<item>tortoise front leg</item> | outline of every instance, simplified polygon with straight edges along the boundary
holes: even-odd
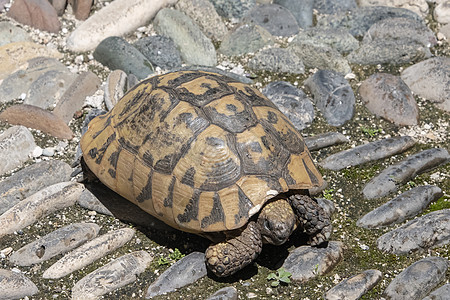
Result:
[[[288,198],[290,203],[296,214],[299,221],[299,225],[310,237],[310,245],[318,245],[328,240],[332,232],[332,227],[331,223],[330,218],[326,212],[318,204],[315,200],[306,195],[295,194]]]
[[[248,223],[247,227],[238,235],[223,242],[209,246],[206,252],[206,263],[209,269],[218,277],[223,277],[231,275],[243,268],[255,260],[262,250],[262,241],[261,236],[256,224],[253,221]]]

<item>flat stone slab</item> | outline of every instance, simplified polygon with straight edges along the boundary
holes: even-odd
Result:
[[[270,33],[267,30],[260,26],[255,24],[249,25],[245,24],[238,27],[233,31],[228,32],[225,36],[220,46],[218,51],[228,56],[236,56],[257,51],[265,46],[274,44],[274,39]]]
[[[448,299],[448,298],[450,294],[450,284],[445,284],[431,293],[426,297],[421,300],[443,300]]]
[[[444,210],[435,211],[415,219],[396,229],[386,233],[377,239],[377,246],[380,250],[396,254],[406,254],[412,251],[422,251],[448,244],[450,243],[450,209],[442,209]]]
[[[16,272],[4,269],[0,269],[0,287],[1,285],[0,294],[0,299],[18,299],[33,295],[37,293],[38,289],[34,283],[20,272]]]
[[[339,284],[327,291],[324,297],[327,300],[339,300],[343,299],[348,300],[354,300],[358,299],[365,294],[375,286],[382,278],[382,273],[377,270],[367,270],[363,272],[353,276],[339,283]]]
[[[305,143],[309,150],[312,151],[317,150],[331,146],[343,143],[345,143],[349,142],[349,139],[344,135],[338,132],[329,132],[327,133],[319,134],[317,135],[304,138]]]
[[[408,181],[418,175],[442,164],[447,163],[450,159],[450,155],[446,149],[438,148],[431,148],[433,149],[428,149],[415,154],[408,157],[398,163],[387,168],[369,182],[363,189],[363,193],[366,198],[371,199],[384,196],[397,190],[397,185],[401,184]]]
[[[45,261],[57,255],[71,250],[93,238],[98,234],[100,227],[94,223],[78,223],[74,224],[71,224],[54,231],[44,236],[33,242],[26,245],[13,253],[9,259],[11,263],[21,266],[28,266]]]
[[[235,287],[229,286],[230,287],[226,287],[219,290],[209,297],[208,296],[207,300],[237,300],[238,298],[238,292],[236,288]]]
[[[284,269],[292,274],[291,279],[297,282],[303,282],[315,277],[325,274],[330,271],[340,262],[343,257],[343,243],[335,241],[329,241],[327,247],[322,248],[318,247],[304,246],[298,247],[289,254],[282,266]]]
[[[440,198],[443,194],[441,189],[436,186],[427,185],[425,186],[419,186],[405,192],[365,215],[356,222],[357,226],[368,228],[376,228],[383,227],[402,222],[408,218],[415,216],[421,212],[432,202]]]
[[[5,158],[0,160],[0,176],[20,166],[24,162],[29,159],[29,156],[32,152],[36,146],[34,138],[30,131],[26,127],[22,126],[12,126],[4,131],[0,136],[0,157]]]
[[[347,167],[359,165],[368,162],[384,158],[403,152],[413,146],[416,142],[410,136],[402,136],[400,137],[396,137],[384,139],[372,142],[333,154],[329,156],[319,163],[321,167],[335,171],[343,169]]]
[[[36,163],[26,167],[0,182],[0,215],[23,199],[46,187],[59,182],[70,181],[72,169],[67,163],[59,160],[49,160]]]
[[[157,280],[150,285],[146,294],[146,299],[148,299],[163,294],[168,293],[192,283],[207,275],[207,271],[205,261],[205,257],[204,253],[194,252],[179,260],[157,278]]]
[[[448,268],[449,263],[447,259],[440,257],[426,257],[408,267],[395,277],[384,291],[383,295],[391,299],[401,300],[422,299],[442,281],[445,279],[445,275]]]
[[[150,264],[153,259],[152,255],[145,251],[137,251],[122,256],[99,268],[84,277],[76,283],[72,289],[72,300],[80,300],[97,299],[101,296],[135,281],[138,275],[143,272]]]
[[[42,276],[47,279],[58,279],[86,266],[109,253],[121,247],[130,240],[135,235],[135,230],[130,228],[122,228],[117,230],[111,231],[92,240],[75,249],[64,256],[45,271]]]
[[[87,209],[103,214],[113,216],[113,215],[98,198],[88,190],[87,189],[82,192],[78,201],[77,201],[80,206]]]
[[[45,188],[21,201],[0,216],[0,237],[21,229],[54,212],[63,208],[71,206],[75,204],[81,193],[84,188],[83,184],[72,182],[63,182],[61,183],[57,183]]]

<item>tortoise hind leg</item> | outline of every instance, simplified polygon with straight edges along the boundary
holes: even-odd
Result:
[[[262,250],[262,241],[261,236],[256,224],[253,221],[248,223],[247,227],[237,236],[226,240],[226,241],[209,246],[206,252],[206,263],[209,269],[218,277],[223,277],[231,275],[243,268],[255,260]]]
[[[306,195],[295,194],[289,197],[289,201],[296,214],[299,221],[299,225],[310,237],[310,245],[319,245],[324,242],[328,240],[332,232],[332,227],[331,223],[330,218],[326,212],[318,204],[315,200]]]

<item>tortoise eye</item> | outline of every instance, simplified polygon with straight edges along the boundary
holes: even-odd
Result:
[[[264,221],[264,226],[266,230],[271,231],[272,231],[272,227],[270,222],[267,220]]]

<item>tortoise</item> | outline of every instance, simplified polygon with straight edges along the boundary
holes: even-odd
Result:
[[[309,235],[312,246],[320,244],[329,238],[332,228],[329,217],[316,201],[309,197],[308,189],[322,185],[323,181],[300,134],[276,106],[256,89],[224,75],[201,71],[178,71],[148,78],[128,91],[112,110],[93,119],[80,141],[86,172],[91,172],[107,186],[145,211],[177,229],[207,237],[213,242],[205,252],[206,265],[216,276],[229,276],[254,261],[262,249],[262,243],[283,244],[298,226]]]

